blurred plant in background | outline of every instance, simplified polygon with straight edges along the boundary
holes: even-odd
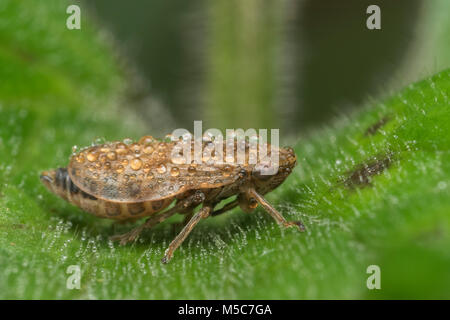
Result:
[[[419,0],[377,1],[382,13],[382,30],[373,31],[366,28],[366,8],[374,1],[362,0],[332,1],[296,0],[270,1],[266,0],[168,1],[136,1],[131,5],[120,0],[97,0],[87,2],[101,21],[105,22],[117,37],[121,48],[127,53],[148,81],[142,90],[151,94],[152,98],[170,114],[177,126],[191,128],[194,119],[203,119],[207,127],[230,128],[244,127],[279,127],[285,132],[297,133],[324,122],[348,109],[359,105],[370,96],[375,97],[440,70],[450,63],[448,19],[442,16],[449,12],[449,2],[444,0],[423,1]],[[142,103],[139,110],[150,123],[153,117],[148,105]]]
[[[76,0],[0,0],[0,265],[0,298],[19,299],[85,298],[90,299],[243,299],[448,298],[450,285],[450,135],[450,44],[450,0],[376,1],[382,9],[382,31],[369,31],[365,27],[367,1],[269,1],[241,0],[147,1],[93,0],[81,2],[82,30],[68,30],[65,26],[66,8]],[[172,222],[178,222],[179,216],[145,233],[136,243],[122,248],[108,240],[109,235],[130,230],[130,226],[111,227],[111,222],[96,218],[48,193],[38,179],[40,171],[65,166],[71,153],[95,142],[138,137],[145,134],[164,135],[180,125],[191,130],[193,120],[206,120],[205,127],[280,127],[283,144],[289,131],[300,163],[285,182],[267,197],[289,220],[302,220],[307,227],[304,235],[280,229],[261,209],[248,216],[238,209],[200,223],[181,247],[170,264],[161,265],[160,257],[174,236]],[[381,290],[369,290],[366,285],[368,265],[381,266]],[[82,273],[80,291],[66,288],[67,268],[78,264]],[[318,130],[308,136],[302,134],[311,126]],[[353,107],[362,108],[356,112],[343,111]],[[106,24],[114,35],[103,31]]]

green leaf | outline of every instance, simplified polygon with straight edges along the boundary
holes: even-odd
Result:
[[[117,106],[123,99],[125,84],[123,73],[110,53],[110,49],[90,25],[83,25],[83,32],[65,30],[65,3],[58,1],[20,3],[12,0],[2,2],[2,12],[23,18],[6,20],[0,26],[0,76],[4,80],[0,90],[0,298],[46,299],[75,298],[110,299],[177,299],[228,298],[232,299],[395,298],[448,298],[450,285],[450,178],[450,70],[446,70],[406,88],[383,102],[374,102],[356,114],[341,117],[331,126],[301,138],[295,147],[300,162],[288,180],[268,197],[289,220],[302,220],[308,230],[304,233],[281,229],[260,209],[249,215],[238,210],[202,221],[178,250],[169,265],[161,264],[160,259],[175,234],[169,221],[148,231],[134,244],[121,247],[107,239],[111,235],[129,230],[131,225],[118,226],[85,213],[46,191],[39,181],[39,173],[46,169],[66,165],[73,145],[85,146],[99,136],[110,140],[150,133],[140,123],[132,122],[132,113]],[[369,290],[366,286],[368,265],[378,265],[381,270],[381,290]],[[69,265],[79,265],[82,273],[80,290],[66,288]]]

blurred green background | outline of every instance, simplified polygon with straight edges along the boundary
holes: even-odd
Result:
[[[414,298],[437,299],[450,298],[450,59],[450,0],[412,1],[297,1],[239,0],[150,1],[0,0],[0,298],[7,299],[394,299]],[[178,127],[192,128],[192,120],[204,120],[203,128],[280,128],[280,141],[295,148],[299,164],[286,181],[267,197],[288,220],[303,220],[306,233],[280,229],[261,208],[248,215],[239,210],[200,222],[167,266],[159,263],[164,251],[175,235],[171,222],[179,222],[179,216],[145,233],[135,244],[122,247],[108,240],[110,235],[126,232],[135,225],[112,225],[111,221],[98,219],[50,194],[38,180],[41,171],[66,165],[74,145],[85,146],[102,139],[137,138],[148,133],[160,137]],[[381,30],[372,31],[365,29],[367,4],[378,4],[381,8]],[[81,7],[81,30],[66,29],[67,5],[75,3]],[[381,267],[381,290],[368,290],[366,268],[373,263]],[[82,272],[80,291],[66,288],[69,265],[79,265]]]
[[[191,129],[193,120],[200,119],[206,122],[206,127],[233,128],[280,127],[284,133],[297,133],[327,121],[334,116],[361,105],[369,97],[377,97],[420,78],[438,71],[449,62],[447,52],[437,52],[436,47],[444,44],[434,37],[443,31],[445,19],[436,19],[438,15],[448,9],[442,1],[399,0],[391,1],[348,0],[340,2],[329,0],[282,1],[256,0],[183,1],[143,0],[134,1],[132,5],[120,0],[97,0],[88,2],[96,17],[115,35],[119,47],[129,56],[146,80],[143,90],[151,95],[158,105],[168,112],[176,125]],[[382,29],[373,31],[366,28],[366,8],[371,4],[378,4],[382,9]],[[138,109],[151,124],[152,114],[146,104]]]

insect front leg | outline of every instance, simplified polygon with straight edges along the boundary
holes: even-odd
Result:
[[[172,257],[174,252],[181,244],[201,219],[207,218],[212,210],[212,206],[208,205],[204,205],[202,209],[195,214],[193,216],[186,225],[176,237],[170,244],[168,248],[166,249],[165,254],[161,261],[164,263],[168,263]]]
[[[303,231],[306,229],[305,228],[301,221],[287,221],[269,202],[253,188],[250,188],[246,190],[247,195],[251,198],[255,199],[272,217],[276,220],[278,224],[282,225],[285,227],[294,227],[298,229],[299,231]]]

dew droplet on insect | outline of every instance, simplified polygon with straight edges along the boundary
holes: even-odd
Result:
[[[116,146],[116,150],[115,148],[116,153],[120,154],[124,154],[128,153],[128,149],[127,146],[123,143],[118,143]]]
[[[134,143],[129,146],[131,147],[129,147],[132,152],[136,154],[139,154],[141,151],[140,145],[138,143]]]
[[[120,174],[124,172],[124,166],[123,165],[119,165],[116,169],[116,172]]]
[[[82,154],[80,154],[77,156],[76,156],[75,160],[79,163],[83,163],[85,160],[84,154],[80,153]]]
[[[165,165],[164,164],[160,164],[157,168],[157,172],[161,174],[165,173],[167,170]]]
[[[191,141],[192,139],[192,134],[189,132],[186,133],[182,135],[182,140],[185,141]]]
[[[107,153],[107,158],[110,160],[116,160],[117,156],[116,152],[112,151],[111,151]]]
[[[151,168],[151,165],[147,163],[145,165],[144,163],[143,170],[145,173],[149,173]]]
[[[110,162],[106,162],[104,165],[105,169],[110,169],[111,167],[111,163]]]
[[[98,145],[106,143],[105,142],[105,138],[101,137],[97,137],[94,141],[94,145]]]
[[[188,172],[188,173],[192,175],[193,174],[195,174],[196,170],[196,168],[195,167],[191,165],[190,167],[189,165]]]
[[[174,141],[174,136],[171,134],[167,134],[164,139],[165,142],[170,142]]]
[[[128,165],[129,161],[127,159],[123,159],[121,162],[123,166],[124,166]]]
[[[172,167],[171,170],[170,175],[171,173],[171,176],[175,177],[179,176],[180,172],[179,168],[177,167]]]
[[[125,138],[124,140],[123,138],[123,143],[127,145],[129,145],[133,143],[133,140],[129,138]]]
[[[230,175],[232,171],[232,167],[229,165],[225,165],[223,168],[223,176],[227,177],[230,176]]]
[[[149,144],[153,142],[154,142],[155,139],[152,136],[148,135],[149,136],[144,136],[140,138],[139,143],[139,144],[143,144],[144,145]]]
[[[143,152],[143,153],[148,154],[149,154],[153,153],[154,149],[151,145],[148,145],[144,147]]]
[[[95,152],[89,152],[87,155],[87,157],[88,161],[93,162],[97,160],[98,156],[99,155]]]
[[[72,148],[72,153],[77,153],[78,149],[78,146],[76,145],[75,144]]]
[[[131,168],[136,171],[139,170],[142,166],[142,161],[138,158],[134,158],[136,159],[131,160],[130,165]]]

